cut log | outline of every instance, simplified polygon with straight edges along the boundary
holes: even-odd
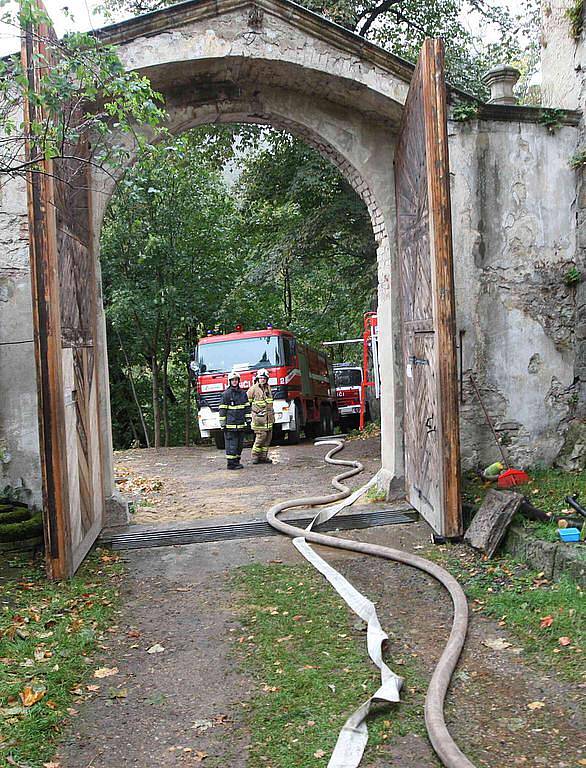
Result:
[[[525,496],[518,510],[522,515],[528,519],[543,522],[550,522],[551,520],[550,516],[542,510],[533,505],[526,496]]]
[[[465,541],[471,546],[485,553],[489,558],[493,556],[506,533],[509,525],[515,513],[523,501],[523,495],[518,493],[499,491],[490,489],[487,493],[483,503],[474,518],[464,537]]]

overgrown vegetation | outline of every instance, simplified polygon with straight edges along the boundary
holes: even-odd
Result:
[[[120,161],[121,154],[109,141],[115,124],[115,130],[134,131],[137,123],[157,127],[164,117],[160,96],[151,88],[148,79],[133,71],[126,71],[113,46],[102,45],[96,37],[85,33],[70,33],[60,40],[45,31],[52,21],[35,0],[22,0],[18,3],[0,0],[0,19],[7,28],[15,31],[30,28],[33,39],[42,50],[35,63],[40,74],[33,90],[21,62],[20,54],[0,59],[0,129],[2,136],[0,147],[0,174],[11,177],[24,175],[29,169],[39,170],[41,161],[68,159],[82,154],[75,149],[84,136],[92,135],[91,163],[109,169]],[[22,105],[26,99],[34,106],[29,130],[23,121]],[[69,182],[69,164],[55,164],[51,172]],[[30,149],[30,158],[24,152],[28,141]],[[91,102],[95,109],[86,109]]]
[[[583,149],[573,154],[569,161],[569,164],[572,169],[577,170],[585,166],[586,164],[586,149]]]
[[[519,487],[519,491],[527,496],[532,504],[553,517],[551,523],[541,523],[529,520],[520,515],[516,516],[515,522],[522,525],[532,532],[537,538],[548,541],[559,541],[559,536],[557,532],[557,518],[569,516],[575,514],[565,501],[565,496],[577,494],[586,505],[586,472],[568,472],[552,468],[534,468],[527,471],[531,479],[529,484]],[[465,473],[462,489],[464,502],[475,507],[480,506],[487,490],[495,485],[485,482],[474,473]]]
[[[565,10],[565,15],[570,24],[570,31],[573,38],[577,40],[579,39],[582,33],[584,25],[584,0],[573,0],[572,4]]]
[[[542,125],[544,125],[550,134],[554,134],[563,124],[563,120],[565,113],[565,111],[561,109],[549,108],[542,108],[540,112],[539,121]]]
[[[577,682],[584,681],[583,652],[585,641],[584,591],[575,583],[566,579],[551,583],[538,573],[507,557],[488,560],[461,545],[438,547],[427,555],[442,564],[461,582],[470,600],[473,612],[481,612],[495,619],[517,639],[522,647],[521,652],[530,663],[548,670],[555,670],[562,678]]]
[[[477,102],[467,101],[456,104],[452,111],[451,116],[454,121],[461,122],[466,122],[474,119],[478,116],[479,106]]]
[[[43,566],[20,559],[8,563],[3,560],[0,575],[0,764],[39,768],[53,757],[67,721],[77,714],[76,706],[94,694],[102,684],[101,680],[92,678],[95,668],[93,660],[102,634],[111,623],[118,604],[118,582],[121,570],[117,557],[99,550],[93,553],[71,581],[56,583],[47,582]]]
[[[236,640],[237,655],[254,679],[254,693],[250,702],[249,723],[251,731],[250,768],[272,765],[287,768],[312,765],[320,758],[330,754],[346,717],[375,690],[379,682],[378,671],[368,658],[365,646],[365,636],[343,602],[310,566],[254,565],[239,569],[235,584],[240,591],[244,628],[243,636]],[[365,764],[372,760],[383,743],[409,733],[424,733],[423,708],[425,686],[407,653],[400,670],[410,682],[399,707],[386,708],[369,719],[369,741]]]
[[[566,286],[574,286],[581,282],[582,278],[582,272],[575,266],[566,271],[564,278],[564,282]]]

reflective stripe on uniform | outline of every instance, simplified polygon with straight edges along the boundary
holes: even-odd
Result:
[[[242,430],[246,429],[246,424],[226,424],[224,425],[226,429],[237,430]]]
[[[234,459],[238,459],[241,457],[238,455],[226,454],[226,459],[230,459],[230,460]]]
[[[235,405],[228,405],[223,407],[227,407],[229,409],[244,409],[249,407],[247,402],[247,404]]]

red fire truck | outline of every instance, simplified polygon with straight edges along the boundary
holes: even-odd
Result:
[[[338,419],[333,368],[327,355],[299,342],[291,332],[270,328],[245,332],[239,328],[236,332],[221,335],[213,334],[200,339],[190,366],[196,381],[199,426],[202,437],[213,437],[218,448],[223,448],[224,442],[219,422],[219,407],[223,391],[228,386],[227,375],[233,368],[241,372],[241,387],[248,388],[252,383],[257,369],[266,368],[270,375],[269,383],[273,391],[275,418],[275,437],[285,432],[289,443],[297,443],[302,429],[308,437],[332,434]]]
[[[361,366],[349,363],[334,364],[334,369],[337,403],[340,419],[343,425],[354,426],[358,425],[360,417],[361,401],[363,393],[363,372]]]

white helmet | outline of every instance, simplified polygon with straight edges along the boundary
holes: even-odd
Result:
[[[239,371],[235,369],[232,369],[228,376],[228,382],[232,381],[236,377],[239,381],[241,378],[241,376]]]
[[[257,374],[257,378],[264,377],[268,380],[269,380],[269,373],[266,368],[262,368],[258,370]]]

